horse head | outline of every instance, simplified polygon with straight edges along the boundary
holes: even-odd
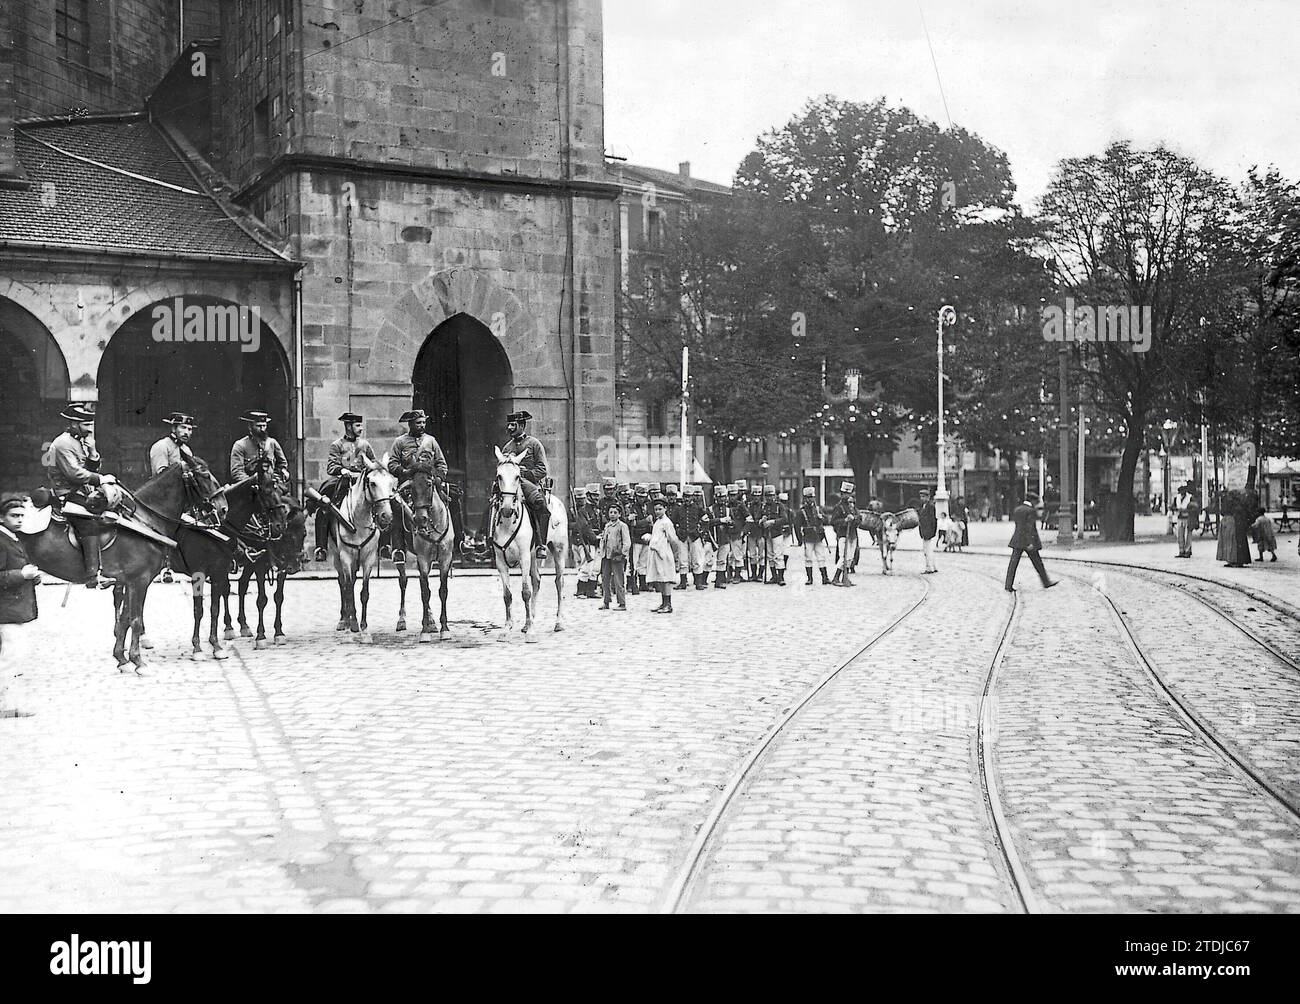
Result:
[[[187,491],[193,495],[195,500],[191,508],[205,515],[210,514],[213,522],[219,525],[227,516],[229,505],[224,489],[212,473],[208,464],[187,449],[183,449],[181,453],[185,469],[182,479]]]
[[[380,463],[376,463],[363,456],[367,469],[362,476],[362,492],[375,523],[381,531],[388,529],[393,519],[393,498],[396,492],[397,480],[387,469],[389,454],[385,453]]]
[[[890,513],[882,516],[881,540],[883,544],[892,550],[897,544],[900,534],[898,517],[894,514]]]
[[[499,447],[495,449],[497,463],[495,485],[500,500],[500,510],[503,517],[513,516],[520,494],[521,469],[520,462],[527,451],[522,454],[506,454]]]
[[[306,512],[296,499],[285,496],[283,503],[285,512],[283,530],[273,545],[276,563],[290,575],[295,574],[301,570],[304,555],[303,551],[306,537],[307,517]]]

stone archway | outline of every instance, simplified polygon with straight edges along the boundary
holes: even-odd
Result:
[[[70,383],[68,368],[62,352],[50,329],[29,310],[12,299],[0,297],[0,469],[0,491],[31,490],[46,481],[41,461],[45,445],[62,430],[67,423],[58,416],[69,397]]]

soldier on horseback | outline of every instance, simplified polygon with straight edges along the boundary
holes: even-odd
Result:
[[[547,481],[549,470],[545,449],[539,440],[527,432],[527,423],[533,419],[528,411],[517,411],[507,417],[507,431],[511,438],[500,448],[501,452],[518,457],[521,474],[520,484],[532,521],[536,554],[539,559],[545,558],[551,517],[546,495],[540,486]],[[490,531],[490,520],[493,506],[489,504],[485,511],[480,531],[485,548]]]
[[[405,490],[407,496],[412,497],[418,521],[427,520],[429,501],[424,502],[413,495],[413,481],[416,474],[427,474],[431,490],[439,490],[446,484],[448,467],[444,452],[435,438],[426,432],[427,415],[421,408],[404,413],[399,420],[407,424],[408,430],[394,441],[389,452],[388,470],[399,482],[399,491]],[[391,530],[393,546],[391,556],[394,563],[405,563],[405,550],[411,549],[410,531],[404,519],[394,519]],[[386,542],[380,548],[381,557],[385,556]]]
[[[188,445],[197,424],[195,417],[182,412],[174,411],[163,420],[163,424],[171,426],[171,432],[154,443],[149,449],[149,471],[155,476],[176,463],[181,463],[185,469],[184,477],[187,483],[193,484],[193,475],[189,466],[195,457]],[[170,552],[164,560],[162,581],[169,584],[173,581]]]
[[[264,460],[268,461],[278,489],[287,493],[290,486],[290,472],[286,454],[276,439],[268,434],[270,416],[264,411],[249,410],[240,418],[248,425],[248,435],[233,443],[230,458],[230,475],[232,482],[256,473],[258,464]]]
[[[70,403],[59,416],[70,424],[52,443],[48,455],[47,470],[53,493],[61,503],[74,502],[94,516],[103,515],[121,496],[114,475],[99,473],[100,457],[94,443],[95,407],[93,403]],[[77,538],[82,553],[87,589],[106,589],[116,585],[116,579],[101,574],[101,546],[98,521],[66,513]]]
[[[371,445],[362,435],[364,418],[359,414],[347,411],[338,418],[344,425],[344,435],[331,443],[326,466],[327,479],[318,490],[329,504],[317,504],[315,515],[315,536],[316,544],[313,554],[314,561],[322,562],[327,559],[326,542],[328,538],[332,506],[337,508],[346,497],[354,481],[367,470],[367,459],[374,464],[378,463]]]

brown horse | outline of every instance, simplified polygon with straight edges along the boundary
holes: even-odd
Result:
[[[241,538],[242,566],[238,589],[238,621],[241,637],[253,636],[245,615],[245,599],[251,579],[256,575],[258,590],[257,604],[258,624],[254,644],[255,650],[266,646],[264,612],[268,602],[266,587],[268,578],[273,578],[275,583],[274,600],[276,605],[273,643],[278,645],[287,641],[281,620],[286,576],[300,571],[307,519],[304,508],[291,498],[282,496],[272,534],[260,549],[249,550],[249,542]],[[230,639],[234,637],[229,608],[229,589],[225,597],[225,638]]]
[[[431,601],[430,575],[435,562],[439,571],[439,595],[441,611],[437,640],[446,640],[450,635],[447,613],[448,582],[455,552],[456,535],[449,507],[435,488],[427,471],[416,471],[411,477],[411,490],[414,513],[403,503],[398,505],[394,518],[404,520],[411,534],[412,548],[420,581],[423,614],[419,642],[425,643],[434,641]],[[407,580],[406,564],[398,564],[400,601],[399,616],[396,629],[399,633],[406,630],[405,604]]]
[[[117,580],[113,593],[115,612],[115,644],[113,652],[120,670],[128,663],[125,641],[128,628],[132,631],[129,658],[138,673],[145,660],[141,651],[144,601],[151,581],[161,570],[170,547],[120,526],[105,525],[93,529],[104,538],[101,554],[102,573]],[[182,513],[197,505],[212,504],[219,514],[224,514],[223,490],[204,463],[196,458],[173,464],[150,479],[134,493],[127,493],[135,502],[135,519],[159,535],[171,538],[177,533]],[[52,523],[40,532],[21,534],[30,561],[46,572],[73,584],[86,581],[80,547],[70,542],[64,523]]]

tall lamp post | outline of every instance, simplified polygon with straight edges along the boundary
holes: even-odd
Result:
[[[944,396],[944,374],[943,370],[944,356],[944,326],[955,324],[957,317],[955,309],[949,305],[945,305],[938,311],[937,330],[938,379],[938,418],[936,490],[934,496],[936,516],[941,521],[947,517],[949,494],[946,487],[945,472]]]
[[[1166,536],[1174,536],[1173,514],[1169,504],[1170,497],[1172,493],[1171,474],[1172,445],[1180,424],[1171,419],[1166,419],[1162,425],[1162,448],[1161,453],[1164,459],[1164,468],[1162,482],[1162,503],[1166,517],[1167,531]]]

